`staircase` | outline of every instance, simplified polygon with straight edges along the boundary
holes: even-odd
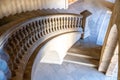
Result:
[[[64,62],[68,62],[72,63],[79,64],[91,67],[93,67],[97,68],[99,64],[101,50],[101,46],[96,45],[92,44],[88,39],[90,38],[88,38],[84,40],[80,40],[70,48],[67,54],[64,59]]]

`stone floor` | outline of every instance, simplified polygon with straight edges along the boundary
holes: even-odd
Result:
[[[117,73],[110,77],[105,76],[103,73],[97,71],[97,69],[90,67],[85,66],[71,63],[65,62],[64,61],[62,65],[52,64],[40,63],[38,67],[39,67],[38,71],[35,73],[34,80],[117,80]],[[88,9],[91,13],[92,11],[92,14],[91,19],[90,19],[88,24],[90,28],[90,32],[91,36],[83,41],[82,40],[78,41],[76,45],[72,46],[75,47],[76,47],[80,48],[82,47],[79,47],[79,46],[84,44],[86,46],[81,46],[83,47],[81,48],[85,47],[85,48],[90,47],[88,48],[93,47],[100,48],[100,47],[96,45],[96,41],[97,41],[98,34],[102,21],[103,17],[104,17],[107,9],[102,6],[98,3],[94,3],[93,1],[95,0],[84,0],[82,3],[82,0],[77,0],[79,1],[69,6],[69,9],[66,11],[72,13],[76,13],[78,14],[82,11]],[[59,10],[59,12],[66,12],[63,10]]]
[[[50,64],[40,63],[38,67],[39,67],[39,70],[35,73],[34,80],[117,80],[116,75],[115,75],[112,77],[107,77],[102,73],[98,72],[95,68],[92,68],[76,64],[68,63],[64,62],[62,65]],[[90,32],[91,36],[87,39],[83,41],[80,41],[80,44],[86,42],[84,43],[88,42],[90,43],[86,44],[88,48],[92,46],[95,48],[98,35],[99,30],[103,19],[107,9],[103,6],[102,6],[96,1],[97,2],[93,2],[96,0],[78,0],[78,1],[71,5],[69,7],[67,10],[56,10],[56,12],[61,13],[74,13],[78,14],[84,10],[88,10],[93,13],[92,14],[91,18],[89,19],[89,23],[88,23],[90,30]],[[14,21],[16,21],[20,22],[30,18],[34,17],[39,14],[39,17],[42,13],[43,14],[46,12],[52,13],[52,11],[50,10],[42,10],[42,12],[41,13],[38,9],[37,11],[28,12],[14,15],[12,16],[7,17],[9,18],[4,18],[0,20],[0,34],[1,36],[2,32],[6,31],[2,26],[9,23],[10,25],[14,24],[11,22],[18,23]],[[76,47],[80,45],[78,44],[77,44]]]
[[[40,63],[39,68],[35,75],[33,80],[117,80],[117,78],[115,74],[114,77],[107,77],[102,73],[97,71],[97,69],[81,65],[69,63],[64,62],[62,65],[52,64]]]

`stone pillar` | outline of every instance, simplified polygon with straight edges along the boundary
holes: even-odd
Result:
[[[110,29],[114,24],[116,24],[118,32],[118,35],[120,35],[120,0],[116,0],[114,6],[112,13],[111,19],[109,25]],[[118,80],[120,80],[120,48],[119,46],[119,51],[118,56],[119,54],[118,59],[118,66],[119,64],[118,68],[119,66],[118,71]],[[120,46],[120,36],[118,36],[118,37],[119,42],[118,40],[119,44]]]
[[[81,39],[83,39],[89,36],[90,36],[90,32],[89,29],[90,31],[88,24],[88,20],[89,22],[90,15],[92,15],[92,13],[87,10],[84,11],[80,13],[80,14],[83,16],[82,21],[83,35],[82,33]]]
[[[113,55],[114,51],[115,50],[118,38],[117,35],[118,37],[117,33],[118,35],[117,30],[117,26],[115,25],[113,25],[113,27],[108,29],[104,44],[103,45],[102,52],[101,50],[101,55],[100,64],[98,70],[104,72],[108,71],[107,70]]]
[[[118,66],[118,53],[119,53],[118,49],[118,45],[117,43],[114,53],[114,55],[113,55],[110,63],[106,73],[107,76],[113,76],[111,75],[116,74],[116,72],[118,69],[117,70]]]

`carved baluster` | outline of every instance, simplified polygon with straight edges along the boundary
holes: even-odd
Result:
[[[48,33],[51,33],[51,28],[50,23],[50,19],[48,17],[47,21],[48,31]]]
[[[35,40],[37,41],[39,39],[38,35],[38,31],[36,29],[35,34]]]
[[[74,17],[74,22],[73,27],[76,28],[76,17]]]
[[[44,33],[43,35],[43,21],[42,18],[40,23],[41,25],[41,33],[40,33],[43,38]]]
[[[45,20],[45,27],[44,25],[45,29],[45,33],[48,34],[49,32],[49,28],[47,20],[47,17]]]
[[[56,19],[59,19],[59,22],[56,23],[60,25],[60,29],[63,29],[61,23],[62,25],[62,23],[61,17]]]
[[[11,59],[14,59],[15,55],[14,57],[13,49],[10,43],[8,41],[8,44],[6,44],[5,49],[6,52],[10,55]]]
[[[79,21],[79,18],[77,16],[77,22],[76,27],[79,28],[79,23],[80,25]]]
[[[28,46],[26,47],[30,47],[31,46],[29,37],[28,35],[25,39],[25,44]]]
[[[35,26],[36,27],[34,22],[35,21],[31,22],[31,25],[34,33],[35,30]]]
[[[21,36],[19,33],[19,31],[16,32],[16,37],[19,42],[21,42],[22,41]]]
[[[38,40],[39,36],[38,38],[38,33],[37,30],[38,30],[37,26],[38,28],[36,20],[34,23],[33,21],[34,31],[34,35],[35,41]]]
[[[30,35],[29,34],[26,28],[27,27],[23,27],[23,32],[25,35],[26,36]]]
[[[65,20],[65,27],[66,25],[69,29],[68,22],[68,17],[66,17]]]
[[[24,50],[27,51],[28,50],[27,41],[26,42],[24,46]]]
[[[48,30],[47,28],[48,32],[47,30],[48,34],[51,33],[51,28],[49,18],[47,18],[47,26]]]
[[[74,17],[72,17],[72,27],[74,30]]]
[[[30,26],[32,31],[31,34],[33,42],[37,41],[35,39],[35,27],[33,22],[29,24],[32,26]]]
[[[53,22],[54,26],[53,27],[57,29],[55,30],[60,30],[58,28],[59,24],[56,23],[58,23],[58,19],[55,17]]]
[[[39,38],[38,27],[37,21],[34,23],[36,24],[35,31],[36,36],[35,37],[37,41]]]
[[[74,17],[71,17],[72,23],[72,28],[74,28]]]
[[[32,31],[31,36],[31,40],[33,44],[35,41],[34,34]]]
[[[17,47],[20,43],[20,40],[19,40],[17,32],[16,33],[14,37],[14,40]]]
[[[25,37],[25,35],[21,29],[19,31],[20,36],[21,34],[21,39],[24,39]]]
[[[57,21],[56,18],[57,17],[53,18],[53,23],[52,21],[53,24],[53,28],[54,26],[53,30],[54,28],[57,32],[58,28],[57,29],[58,26],[56,24]]]
[[[55,28],[56,26],[57,30],[60,30],[61,26],[60,22],[60,18],[55,18]]]
[[[40,31],[43,30],[41,28],[42,22],[43,21],[39,20],[39,23],[38,23]]]
[[[72,24],[71,17],[69,17],[69,27],[72,28]]]
[[[37,21],[34,21],[35,31],[37,31],[38,27],[37,29],[38,25],[37,27]]]
[[[17,55],[17,51],[18,52],[20,47],[19,46],[19,40],[15,37],[14,36],[14,41],[16,45],[15,49],[14,50]]]
[[[31,31],[31,33],[34,32],[34,27],[33,29],[32,23],[29,23],[29,27]]]
[[[70,28],[72,28],[72,17],[70,17]]]
[[[44,36],[44,20],[42,18],[41,23],[41,35]]]
[[[52,31],[51,20],[51,18],[48,18],[48,20],[49,26],[48,24],[49,28],[49,32],[51,33]]]
[[[54,29],[54,25],[53,27],[54,23],[53,25],[54,18],[49,18],[49,21],[50,25],[49,23],[50,29],[50,31],[52,32],[56,31]]]
[[[37,34],[38,38],[42,37],[40,35],[40,26],[39,21],[36,21],[37,27]]]
[[[80,18],[80,26],[78,27],[82,27],[82,22],[83,24],[82,19],[83,18]]]
[[[61,30],[64,29],[64,18],[61,17],[59,18],[60,22]]]
[[[55,18],[51,18],[51,24],[53,32],[56,31],[56,27],[54,25]]]
[[[42,21],[40,19],[38,25],[39,26],[38,30],[39,28],[39,37],[42,37],[41,33],[42,35]]]
[[[66,18],[62,17],[62,24],[61,24],[63,28],[64,30],[65,28],[65,19]]]
[[[63,17],[63,29],[67,28],[66,23],[66,17]]]
[[[44,25],[43,26],[44,30],[43,31],[44,35],[48,34],[46,32],[46,21],[47,20],[43,19],[43,23]]]
[[[26,29],[28,33],[28,35],[33,31],[31,30],[29,25],[26,25]]]
[[[12,35],[10,43],[12,46],[11,46],[13,49],[13,55],[15,56],[17,52],[17,48],[14,38],[15,40],[15,36],[13,35]]]

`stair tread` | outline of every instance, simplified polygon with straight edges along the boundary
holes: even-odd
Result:
[[[99,63],[99,61],[94,59],[85,58],[79,57],[68,55],[66,55],[64,59],[64,61],[66,61],[76,63],[81,63],[79,64],[84,63],[85,65],[97,67]]]
[[[89,38],[84,38],[86,39],[82,40],[81,39],[76,42],[68,51],[68,54],[72,54],[73,55],[74,54],[87,56],[91,57],[95,59],[100,59],[102,46],[98,45],[97,45],[93,42],[89,41],[91,40],[91,37],[87,37]]]
[[[75,48],[71,48],[68,52],[68,54],[73,54],[74,56],[74,54],[87,56],[91,57],[95,59],[100,59],[101,51],[101,49],[93,48],[83,48],[73,47]]]

